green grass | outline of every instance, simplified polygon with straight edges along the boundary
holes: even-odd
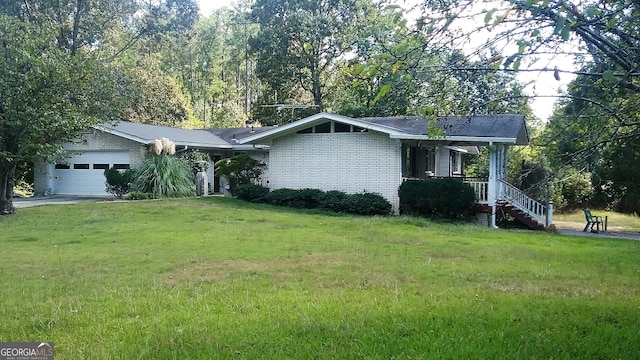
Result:
[[[592,215],[597,215],[602,217],[604,222],[605,215],[608,219],[608,227],[616,231],[640,232],[640,217],[636,215],[624,214],[611,211],[597,210],[592,210]],[[554,214],[554,221],[578,223],[584,226],[585,222],[585,216],[583,210],[579,210],[570,213]]]
[[[0,341],[55,341],[56,359],[225,359],[232,358],[315,359],[548,358],[561,359],[632,358],[640,357],[640,242],[562,236],[536,232],[494,230],[466,225],[440,224],[406,217],[384,218],[345,217],[251,205],[224,198],[55,205],[21,209],[16,216],[0,217],[0,320]]]

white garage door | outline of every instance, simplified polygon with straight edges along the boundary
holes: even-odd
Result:
[[[106,168],[115,167],[119,169],[127,169],[130,165],[130,155],[128,151],[90,151],[79,155],[75,155],[64,164],[56,164],[53,174],[54,176],[54,188],[52,189],[54,194],[95,195],[108,195],[105,190],[105,181],[104,172]]]

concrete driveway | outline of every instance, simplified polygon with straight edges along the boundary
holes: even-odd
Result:
[[[114,198],[108,195],[102,196],[61,195],[60,195],[55,195],[51,196],[34,197],[16,198],[13,199],[13,204],[15,208],[21,208],[51,204],[69,204],[85,202],[95,202],[112,200]]]

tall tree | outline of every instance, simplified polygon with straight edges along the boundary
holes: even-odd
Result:
[[[98,122],[120,119],[125,106],[120,102],[122,89],[114,79],[121,78],[115,69],[106,68],[88,53],[68,51],[55,46],[56,35],[39,27],[0,14],[0,208],[0,216],[16,212],[12,202],[15,172],[17,167],[57,153],[61,148],[61,142],[73,140],[79,132]]]
[[[324,109],[326,78],[338,59],[346,55],[352,48],[356,28],[366,15],[365,8],[365,1],[355,0],[294,0],[285,2],[277,0],[257,0],[252,9],[251,16],[260,26],[259,32],[250,42],[252,51],[257,55],[257,75],[271,93],[265,94],[263,102],[272,104],[296,102],[315,106],[319,111]]]

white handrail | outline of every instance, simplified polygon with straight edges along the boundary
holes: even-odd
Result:
[[[500,199],[508,201],[512,205],[530,216],[541,223],[546,224],[552,220],[547,219],[547,207],[541,203],[526,195],[523,191],[503,180],[499,180],[500,192]]]

